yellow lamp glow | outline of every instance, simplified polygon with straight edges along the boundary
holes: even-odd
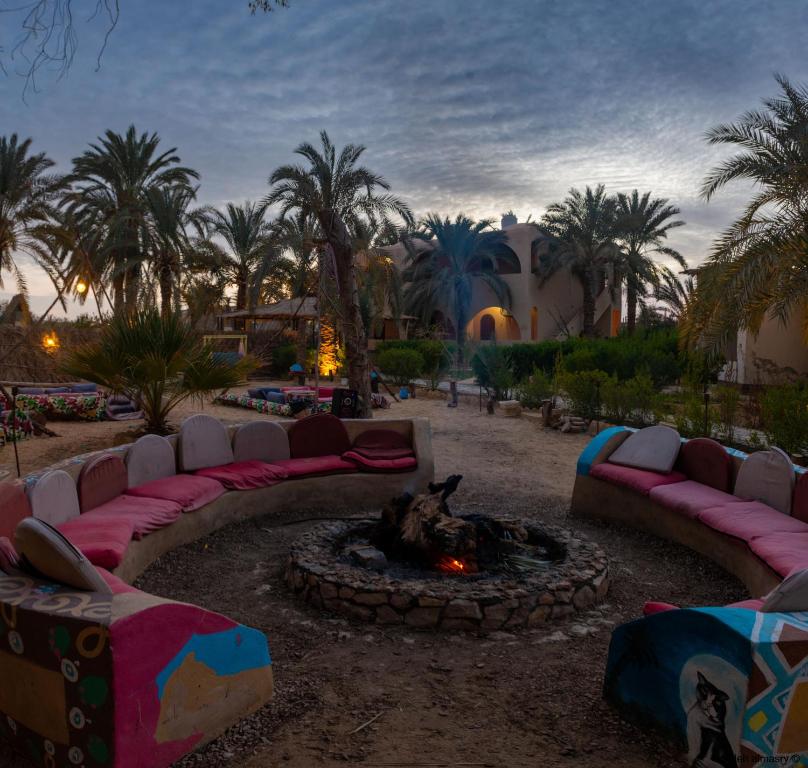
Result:
[[[87,283],[82,280],[79,280],[76,285],[76,291],[80,294],[84,294],[88,289]]]
[[[47,352],[51,352],[56,350],[59,346],[59,341],[58,337],[55,332],[51,331],[51,332],[44,335],[42,339],[42,344],[44,348]]]

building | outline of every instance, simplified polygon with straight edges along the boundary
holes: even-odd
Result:
[[[494,341],[501,343],[548,340],[580,335],[583,327],[582,288],[576,278],[567,270],[559,270],[543,284],[538,276],[540,257],[547,249],[533,247],[534,241],[550,240],[535,223],[518,223],[515,216],[504,216],[501,223],[509,248],[518,259],[520,267],[518,271],[510,270],[499,273],[510,289],[512,298],[511,307],[498,307],[496,297],[486,285],[478,284],[474,289],[470,311],[471,317],[466,326],[467,336],[476,341]],[[614,297],[604,284],[596,297],[595,325],[597,334],[604,337],[615,336],[619,330],[621,317],[621,291],[616,291]],[[391,256],[400,268],[404,265],[407,255],[406,247],[401,243],[382,249]],[[450,319],[437,311],[432,319],[432,324],[443,328],[448,336],[454,336],[455,332]],[[418,243],[418,247],[426,251],[432,248],[428,242]]]

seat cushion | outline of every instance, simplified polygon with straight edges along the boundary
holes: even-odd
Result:
[[[350,441],[344,425],[338,418],[330,414],[322,414],[318,413],[307,417],[295,423],[289,430],[290,457],[294,459],[327,456],[340,456],[351,448]]]
[[[808,533],[772,533],[754,538],[749,543],[750,549],[771,568],[780,575],[784,577],[795,568],[808,568]]]
[[[715,530],[748,542],[754,538],[772,533],[808,533],[808,524],[784,514],[760,502],[752,501],[736,501],[703,510],[696,515],[699,521]]]
[[[0,537],[13,538],[17,525],[23,519],[32,515],[31,507],[22,482],[17,481],[0,482]]]
[[[182,470],[188,472],[192,472],[199,469],[228,465],[234,461],[231,443],[227,430],[221,422],[214,418],[205,414],[196,414],[185,419],[180,427],[179,448],[179,463]]]
[[[127,495],[122,495],[84,514],[96,516],[111,516],[127,518],[131,523],[133,530],[133,538],[138,539],[177,521],[182,516],[182,507],[176,502],[167,500],[151,498],[143,498]]]
[[[89,512],[59,525],[58,529],[93,565],[112,570],[121,564],[133,536],[134,528],[132,521],[128,517],[120,515],[99,515]]]
[[[79,499],[81,513],[92,510],[116,498],[122,494],[128,485],[128,479],[126,465],[121,457],[111,454],[105,454],[91,458],[83,464],[76,483]]]
[[[743,462],[738,472],[734,492],[739,498],[760,501],[785,514],[791,514],[792,496],[795,480],[794,469],[789,458],[779,449],[774,448],[766,451],[758,451],[748,456]]]
[[[699,513],[709,508],[740,501],[732,495],[692,480],[686,480],[680,483],[653,488],[650,493],[650,497],[654,502],[692,518],[696,518]]]
[[[336,455],[321,456],[283,460],[275,463],[287,472],[289,478],[294,478],[342,473],[357,472],[357,464]]]
[[[290,458],[289,438],[286,430],[278,423],[269,421],[257,420],[242,425],[238,427],[233,437],[233,453],[235,462],[258,461],[270,463]]]
[[[219,481],[212,478],[199,475],[181,474],[162,478],[126,490],[125,495],[142,498],[155,499],[161,499],[178,504],[184,512],[192,512],[197,510],[216,499],[225,492],[225,488]]]
[[[177,475],[175,448],[165,437],[152,434],[148,434],[139,438],[128,450],[125,461],[128,475],[128,485],[137,487],[161,478]]]
[[[389,460],[414,457],[415,455],[409,440],[405,435],[390,429],[372,429],[357,435],[351,450],[363,457],[373,460]]]
[[[276,464],[269,464],[259,461],[241,461],[197,470],[193,475],[208,478],[218,481],[225,488],[231,490],[248,490],[271,486],[281,481],[287,477],[287,473]]]
[[[57,526],[71,519],[78,518],[80,514],[79,500],[75,482],[67,472],[58,469],[44,473],[29,490],[28,495],[33,516],[53,526]]]
[[[141,591],[127,583],[104,568],[100,567],[96,567],[97,571],[109,587],[113,595],[132,593],[141,593]]]
[[[345,453],[342,458],[358,465],[360,471],[367,472],[402,472],[411,471],[417,468],[417,460],[413,455],[394,458],[371,458],[359,452],[351,450]]]
[[[679,453],[681,442],[679,434],[672,428],[662,425],[656,425],[638,430],[629,436],[609,457],[609,461],[613,463],[654,472],[669,473],[672,469]]]
[[[604,462],[591,468],[590,476],[648,495],[654,487],[683,482],[687,480],[685,476],[677,471],[664,474]]]
[[[732,491],[732,459],[726,450],[720,443],[708,438],[696,438],[687,441],[681,447],[677,466],[689,479],[727,493]]]

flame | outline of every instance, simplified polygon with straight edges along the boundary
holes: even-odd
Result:
[[[50,333],[44,335],[42,339],[42,344],[45,350],[49,352],[56,350],[59,346],[59,341],[58,337],[55,332],[51,331]]]
[[[463,574],[467,572],[466,564],[461,560],[448,556],[443,556],[438,561],[436,565],[439,570],[449,573],[456,573]]]

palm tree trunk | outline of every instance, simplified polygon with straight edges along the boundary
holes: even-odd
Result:
[[[333,252],[335,262],[337,283],[339,291],[340,311],[346,358],[349,387],[357,391],[359,398],[359,406],[358,417],[363,418],[372,418],[371,403],[370,376],[366,335],[360,309],[353,248],[350,236],[344,223],[334,209],[324,209],[317,212],[317,217],[326,239]]]
[[[466,335],[466,324],[465,311],[460,305],[462,300],[456,297],[455,302],[456,310],[455,327],[457,350],[457,365],[458,369],[462,369],[464,363]]]
[[[140,265],[136,264],[127,269],[125,275],[125,285],[124,289],[125,297],[125,309],[127,313],[131,315],[136,312],[140,285]]]
[[[591,274],[586,274],[582,280],[583,298],[582,302],[583,322],[582,335],[587,338],[593,338],[595,335],[595,298],[593,290],[593,282]]]
[[[114,275],[112,279],[113,298],[114,302],[113,310],[116,315],[123,310],[124,304],[124,275],[122,272]]]
[[[635,334],[636,320],[638,299],[636,287],[635,287],[630,284],[627,287],[627,311],[626,326],[628,336]]]
[[[166,260],[161,260],[159,278],[161,301],[161,315],[165,320],[171,313],[173,286],[173,276],[170,264]]]
[[[308,332],[308,321],[302,318],[298,318],[298,323],[296,341],[296,362],[306,371]]]

